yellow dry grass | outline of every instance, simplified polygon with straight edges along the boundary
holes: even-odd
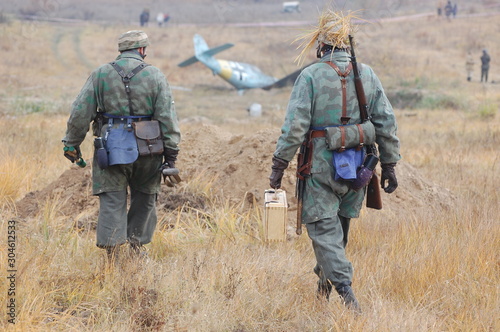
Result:
[[[486,45],[492,54],[500,54],[498,43],[498,20],[473,18],[452,22],[432,20],[381,24],[359,33],[359,60],[372,64],[388,91],[407,87],[446,97],[462,108],[397,110],[403,157],[430,181],[452,191],[457,198],[453,209],[443,210],[438,204],[392,216],[364,210],[360,219],[353,222],[347,254],[355,266],[354,287],[364,311],[362,316],[352,314],[335,301],[325,303],[315,298],[314,256],[307,235],[285,243],[263,244],[259,209],[247,211],[211,196],[212,178],[193,178],[186,189],[209,197],[210,212],[190,210],[159,213],[159,227],[149,248],[150,259],[140,262],[121,256],[116,266],[106,266],[102,252],[95,247],[93,231],[74,228],[74,218],[57,213],[62,203],[55,198],[47,201],[34,221],[16,223],[17,283],[16,298],[17,324],[8,324],[6,313],[8,283],[0,283],[1,329],[21,331],[430,331],[500,331],[500,220],[499,197],[500,93],[497,84],[479,85],[477,69],[472,83],[465,82],[465,50],[473,49],[476,54]],[[12,203],[31,191],[43,188],[69,167],[62,155],[60,140],[64,134],[68,108],[92,68],[116,56],[114,39],[129,27],[69,26],[15,22],[1,26],[3,61],[0,66],[6,84],[0,93],[0,142],[0,236],[2,276],[6,274],[8,221],[16,215]],[[262,128],[279,126],[290,90],[265,92],[252,90],[240,97],[198,64],[181,71],[174,65],[191,55],[194,27],[173,27],[168,30],[148,29],[153,41],[148,60],[166,72],[172,85],[190,87],[192,91],[174,90],[180,119],[200,116],[230,132],[246,134]],[[228,51],[223,57],[258,64],[264,71],[280,75],[294,69],[295,48],[289,44],[300,30],[273,27],[264,42],[261,28],[232,29],[205,26],[202,33],[212,47],[230,41],[242,46]],[[262,119],[249,122],[244,109],[258,99],[267,111]],[[493,61],[489,78],[498,80],[500,72]],[[89,139],[83,146],[84,157],[92,154]],[[269,50],[279,49],[278,55]]]

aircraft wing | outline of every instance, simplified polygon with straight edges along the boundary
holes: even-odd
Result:
[[[228,43],[221,45],[210,49],[204,52],[203,51],[203,55],[212,56],[216,54],[234,46],[234,44]]]
[[[185,67],[190,65],[199,61],[196,56],[194,56],[178,64],[179,67]]]
[[[292,86],[302,70],[317,62],[313,62],[309,64],[286,76],[280,79],[274,83],[268,86],[262,88],[265,90],[269,90],[273,88],[281,88],[287,86]]]

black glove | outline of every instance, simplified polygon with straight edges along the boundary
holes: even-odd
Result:
[[[384,191],[389,194],[395,191],[398,186],[397,177],[396,179],[395,169],[396,163],[388,163],[386,164],[381,164],[382,169],[381,176],[381,186]],[[385,183],[387,180],[387,187]]]
[[[177,150],[172,149],[168,148],[164,148],[163,157],[164,155],[164,165],[167,166],[168,164],[168,168],[175,168],[175,164],[177,157],[179,151]]]
[[[173,187],[177,184],[181,182],[181,179],[179,175],[179,170],[175,168],[175,164],[178,154],[178,150],[168,148],[164,148],[163,157],[164,155],[164,163],[160,166],[160,171],[163,176],[164,181],[169,187]]]
[[[270,183],[270,187],[274,189],[278,189],[281,187],[281,183],[284,172],[284,171],[288,166],[289,162],[279,158],[275,157],[273,157],[272,162],[273,160],[272,171],[270,178],[269,176]]]
[[[81,156],[81,152],[79,146],[64,146],[63,150],[64,154],[65,157],[73,163],[74,163],[79,160]]]

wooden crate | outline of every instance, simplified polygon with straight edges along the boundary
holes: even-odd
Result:
[[[264,218],[263,222],[265,241],[286,241],[287,210],[288,204],[287,206],[286,192],[280,189],[277,190],[269,189],[265,190],[264,211]]]

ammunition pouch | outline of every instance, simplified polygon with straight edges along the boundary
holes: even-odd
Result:
[[[135,133],[139,155],[141,156],[162,155],[164,150],[162,137],[159,122],[156,120],[152,120],[150,121],[141,121],[132,123]]]
[[[325,130],[326,145],[329,150],[341,152],[347,149],[354,148],[360,149],[365,145],[370,145],[375,143],[375,128],[371,121],[365,121],[364,123],[360,124],[326,127]]]

